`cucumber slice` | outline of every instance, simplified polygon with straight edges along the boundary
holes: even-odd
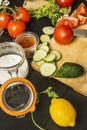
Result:
[[[39,61],[46,57],[47,56],[47,52],[43,50],[37,50],[34,55],[33,58],[34,61]]]
[[[40,71],[42,75],[47,77],[52,75],[56,70],[56,65],[52,63],[44,63],[42,66],[41,64]]]
[[[40,36],[40,40],[43,42],[49,42],[50,40],[50,39],[49,35],[45,34],[44,34]]]
[[[49,50],[49,47],[47,45],[43,45],[38,48],[41,49],[47,52],[48,54]]]
[[[48,42],[43,42],[40,44],[47,45],[48,47]]]
[[[57,61],[61,59],[62,58],[62,54],[57,50],[53,50],[49,52],[56,55],[55,61]]]
[[[55,54],[49,53],[44,59],[45,62],[53,62],[55,60],[56,56]]]
[[[41,65],[45,63],[45,61],[43,60],[39,60],[41,61],[36,62],[38,67],[42,66]]]
[[[52,35],[54,31],[54,27],[50,26],[47,26],[42,29],[42,30],[45,34]]]
[[[46,42],[42,42],[44,43],[40,43],[37,47],[38,50],[42,45],[44,45],[48,46],[48,43]]]

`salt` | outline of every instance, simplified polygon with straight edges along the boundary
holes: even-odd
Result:
[[[23,78],[27,77],[29,69],[27,60],[25,59],[23,63],[21,65],[22,57],[20,55],[14,54],[9,54],[5,55],[2,55],[0,58],[0,84],[4,83],[7,79],[9,79],[13,77],[18,77],[16,76],[20,77],[24,77]]]

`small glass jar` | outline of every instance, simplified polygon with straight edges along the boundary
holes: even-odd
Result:
[[[39,41],[39,37],[37,36],[38,35],[32,32],[25,32],[23,33],[22,33],[19,35],[14,39],[13,40],[14,42],[18,44],[23,48],[25,52],[26,58],[31,58],[35,52],[36,50],[37,45],[38,47]]]
[[[13,77],[23,77],[23,78],[27,77],[29,70],[29,66],[26,58],[25,55],[23,48],[17,44],[13,42],[3,42],[5,43],[0,43],[0,84],[2,84],[7,80]]]
[[[27,113],[35,110],[36,96],[36,90],[33,84],[28,80],[24,78],[21,78],[18,77],[9,79],[5,82],[4,82],[0,89],[0,106],[3,111],[8,114],[12,116],[21,117],[22,117]]]

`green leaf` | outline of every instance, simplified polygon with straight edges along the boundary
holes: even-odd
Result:
[[[47,94],[48,96],[49,97],[53,97],[51,98],[55,97],[59,97],[57,93],[53,91],[51,86],[50,85],[47,89],[39,93],[39,95],[42,94]]]
[[[57,4],[55,0],[48,0],[48,3],[47,4],[40,7],[35,10],[29,10],[31,17],[38,19],[42,17],[47,17],[51,20],[53,25],[54,25],[61,16],[70,12],[71,8],[72,7],[61,7]]]

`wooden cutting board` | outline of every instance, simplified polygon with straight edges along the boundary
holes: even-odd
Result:
[[[61,45],[56,42],[55,41],[53,37],[50,41],[50,48],[53,50],[59,50],[62,54],[62,59],[57,62],[57,66],[59,67],[65,62],[72,62],[77,63],[83,66],[85,71],[85,73],[81,76],[77,78],[54,78],[59,81],[60,81],[65,84],[71,87],[76,91],[85,96],[87,96],[87,37],[75,37],[71,43],[67,45]],[[33,69],[36,69],[34,70],[39,71],[39,69],[32,60],[32,65]],[[87,24],[84,25],[79,28],[82,28],[87,29]]]

